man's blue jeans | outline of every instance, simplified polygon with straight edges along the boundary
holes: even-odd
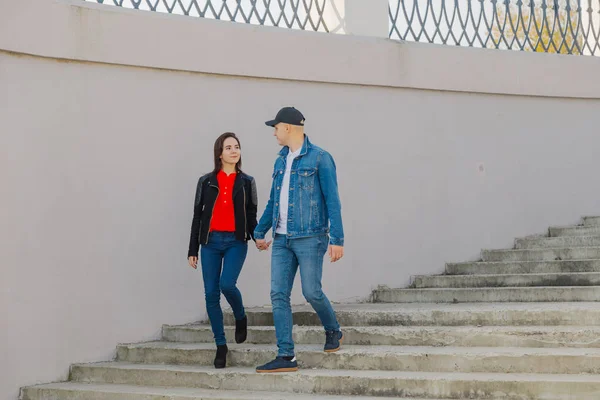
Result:
[[[328,299],[323,292],[321,286],[323,263],[323,259],[328,247],[328,235],[322,235],[311,237],[292,239],[287,239],[286,235],[276,234],[272,247],[271,284],[271,298],[278,350],[278,356],[294,356],[294,344],[292,334],[293,324],[292,311],[290,301],[290,297],[295,276],[299,265],[303,295],[317,313],[326,331],[339,330],[340,328],[333,309]]]
[[[222,309],[220,305],[221,291],[232,308],[235,319],[240,320],[244,319],[245,313],[241,294],[236,285],[247,254],[248,247],[247,242],[236,240],[234,232],[210,232],[209,243],[201,246],[201,259],[207,311],[216,344],[221,345],[226,344]]]

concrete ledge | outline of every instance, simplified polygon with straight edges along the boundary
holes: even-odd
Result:
[[[573,56],[479,49],[406,42],[384,39],[328,34],[242,24],[128,9],[73,0],[58,0],[48,1],[23,0],[0,3],[0,50],[60,59],[251,77],[466,92],[574,98],[600,98],[600,82],[596,74],[600,67],[600,57]],[[285,57],[275,57],[277,50],[291,45],[303,51],[299,62],[292,63]]]

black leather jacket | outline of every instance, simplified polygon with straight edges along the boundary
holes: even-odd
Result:
[[[216,201],[219,193],[218,181],[215,173],[212,172],[201,177],[198,182],[195,196],[194,209],[190,238],[188,257],[198,255],[200,245],[208,243],[210,225],[214,207]],[[254,230],[257,224],[257,207],[258,205],[256,184],[254,178],[241,172],[237,174],[235,181],[232,194],[234,206],[235,222],[236,228],[235,235],[238,240],[243,241],[250,239],[254,239]]]

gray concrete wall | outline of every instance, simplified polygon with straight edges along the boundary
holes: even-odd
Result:
[[[542,231],[549,225],[576,223],[581,215],[600,213],[598,174],[600,87],[597,77],[598,59],[401,44],[385,40],[296,32],[118,10],[30,0],[0,4],[0,67],[0,174],[2,183],[0,297],[0,398],[15,399],[20,386],[67,378],[69,363],[111,359],[117,343],[157,338],[162,323],[183,323],[205,318],[201,273],[187,267],[186,256],[196,178],[211,169],[213,140],[224,131],[236,131],[242,140],[245,170],[257,178],[261,214],[268,195],[273,160],[279,148],[264,122],[282,106],[293,104],[305,113],[310,138],[334,154],[338,167],[346,235],[346,258],[324,269],[324,286],[333,301],[363,300],[376,285],[404,286],[414,274],[441,273],[445,262],[477,259],[480,248],[509,247],[514,237]],[[239,283],[248,306],[269,303],[269,255],[251,250]],[[307,53],[292,66],[270,55],[273,48],[289,43]],[[31,15],[30,24],[17,24],[8,16]],[[303,302],[298,285],[293,296],[294,303]],[[159,40],[162,34],[180,37],[180,41]],[[146,33],[157,31],[156,42],[144,39]]]

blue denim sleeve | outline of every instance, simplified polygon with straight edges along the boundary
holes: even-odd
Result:
[[[274,179],[271,186],[270,196],[265,209],[259,222],[254,231],[254,236],[255,240],[260,240],[264,239],[267,233],[272,227],[273,215],[273,209],[274,187]]]
[[[332,156],[324,151],[320,158],[318,169],[318,177],[327,208],[330,226],[330,245],[344,246],[344,236],[341,212],[341,203],[339,195],[336,170],[336,166]]]

